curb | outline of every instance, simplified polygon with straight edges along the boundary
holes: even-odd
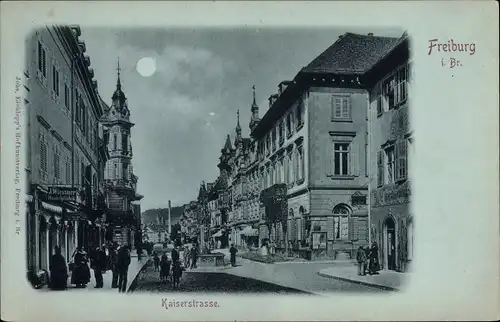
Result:
[[[149,258],[143,265],[134,278],[127,290],[127,293],[132,293],[135,289],[136,288],[138,283],[139,277],[151,264],[152,263],[152,259]]]
[[[317,275],[327,278],[334,279],[347,282],[363,285],[377,288],[389,291],[393,291],[396,292],[400,289],[387,286],[373,283],[362,281],[355,280],[347,278],[336,276],[331,275],[319,272],[317,272]]]

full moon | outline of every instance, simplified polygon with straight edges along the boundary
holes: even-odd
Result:
[[[150,57],[143,57],[137,62],[136,69],[139,74],[144,77],[149,77],[153,75],[155,73],[156,69],[156,62],[154,58]]]

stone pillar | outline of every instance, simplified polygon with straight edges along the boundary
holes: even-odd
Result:
[[[46,245],[46,262],[48,266],[48,267],[46,267],[47,271],[48,269],[50,265],[50,257],[51,253],[49,240],[50,238],[51,225],[48,221],[47,228],[45,231]]]

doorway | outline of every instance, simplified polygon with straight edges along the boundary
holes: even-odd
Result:
[[[389,270],[396,270],[396,244],[395,223],[393,217],[388,217],[384,223],[384,266]]]

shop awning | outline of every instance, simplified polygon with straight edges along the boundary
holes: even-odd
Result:
[[[34,199],[32,195],[28,194],[25,195],[26,199],[25,197],[27,203],[29,203],[33,202],[33,198]]]
[[[250,226],[246,226],[240,233],[241,235],[250,236],[258,236],[259,234],[258,230]]]
[[[44,209],[55,213],[62,214],[63,209],[61,208],[63,207],[56,206],[42,201],[41,204],[42,208]]]
[[[212,237],[221,237],[222,235],[222,230],[217,231],[214,235],[213,233]]]

